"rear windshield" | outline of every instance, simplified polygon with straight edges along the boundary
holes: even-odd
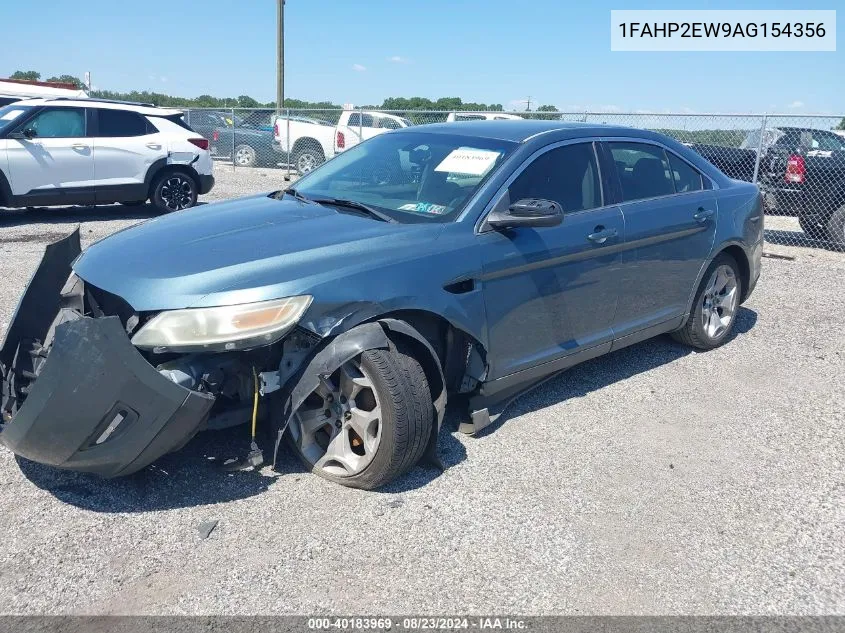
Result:
[[[4,107],[0,108],[0,131],[2,131],[9,126],[22,115],[31,110],[31,106],[9,105]]]
[[[188,124],[185,120],[183,114],[175,114],[177,115],[161,116],[153,116],[150,118],[156,119],[160,118],[165,119],[179,126],[188,131],[195,132]]]

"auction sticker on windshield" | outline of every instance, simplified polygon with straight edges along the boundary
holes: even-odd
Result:
[[[436,172],[445,172],[478,176],[485,174],[494,164],[500,155],[500,152],[463,147],[451,151],[435,169]]]

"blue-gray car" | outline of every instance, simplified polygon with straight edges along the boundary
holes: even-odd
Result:
[[[577,363],[664,333],[703,351],[729,341],[740,305],[749,297],[760,275],[763,227],[761,194],[755,185],[730,179],[684,145],[657,133],[621,127],[542,121],[500,121],[437,124],[392,131],[352,148],[281,191],[206,206],[156,218],[113,235],[81,252],[77,233],[49,246],[19,305],[2,346],[2,442],[19,456],[49,465],[112,477],[135,472],[182,446],[199,431],[247,423],[254,441],[249,464],[274,459],[284,438],[313,472],[344,485],[368,489],[384,485],[424,460],[437,462],[437,440],[448,396],[466,405],[461,430],[472,435],[497,418],[510,400],[546,378]]]

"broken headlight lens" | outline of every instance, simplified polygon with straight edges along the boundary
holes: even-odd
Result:
[[[295,297],[239,305],[165,311],[153,317],[131,339],[132,344],[139,348],[151,350],[156,353],[171,352],[224,351],[246,349],[270,344],[280,339],[295,326],[312,301],[312,296],[304,295]]]

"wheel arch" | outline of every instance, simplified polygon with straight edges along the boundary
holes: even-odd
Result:
[[[299,151],[308,147],[318,149],[325,159],[325,151],[321,143],[316,139],[312,137],[301,137],[295,142],[291,152],[294,156]]]
[[[10,204],[12,200],[13,196],[10,184],[5,174],[1,168],[0,171],[0,203],[6,204]]]
[[[151,164],[146,173],[144,181],[148,196],[152,196],[152,185],[156,178],[165,173],[184,173],[190,176],[194,181],[198,188],[200,184],[200,180],[198,172],[190,165],[186,164],[169,164],[166,158],[161,158]]]

